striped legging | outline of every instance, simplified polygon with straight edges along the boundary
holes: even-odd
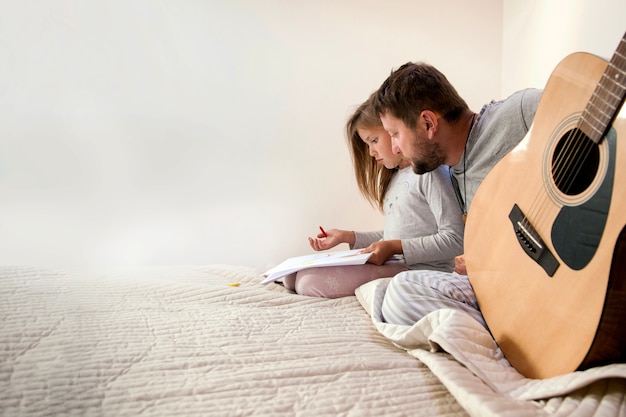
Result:
[[[464,311],[474,318],[485,327],[487,327],[480,311],[471,285],[467,276],[454,273],[425,270],[410,270],[398,274],[390,281],[383,299],[381,310],[384,322],[395,324],[412,325],[429,313],[444,308],[449,308]]]

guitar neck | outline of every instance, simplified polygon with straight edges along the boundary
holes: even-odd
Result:
[[[610,61],[583,113],[579,123],[579,129],[583,132],[593,141],[597,144],[600,142],[606,131],[620,108],[626,94],[626,33],[621,40],[616,51]]]

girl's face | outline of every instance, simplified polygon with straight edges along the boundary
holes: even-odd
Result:
[[[402,155],[394,153],[392,149],[392,143],[390,135],[385,130],[381,125],[380,127],[370,128],[360,128],[356,130],[362,140],[369,147],[369,153],[378,163],[383,165],[388,169],[403,168],[409,165],[410,161],[403,159]]]

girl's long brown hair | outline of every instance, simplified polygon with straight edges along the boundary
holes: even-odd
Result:
[[[372,103],[373,94],[368,100],[361,104],[347,122],[346,127],[347,139],[351,153],[354,171],[358,187],[362,195],[374,206],[383,212],[384,204],[384,198],[390,182],[396,170],[390,170],[381,165],[379,165],[369,153],[369,147],[358,134],[358,129],[363,129],[382,128],[382,123],[378,115],[374,111]]]

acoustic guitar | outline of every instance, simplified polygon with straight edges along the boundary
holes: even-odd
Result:
[[[609,62],[587,53],[577,53],[567,56],[553,71],[544,90],[532,125],[525,138],[490,171],[479,188],[472,202],[465,229],[465,255],[468,274],[482,312],[492,334],[510,363],[522,374],[530,378],[546,378],[607,363],[626,361],[626,112],[622,109],[626,88],[626,34]]]

